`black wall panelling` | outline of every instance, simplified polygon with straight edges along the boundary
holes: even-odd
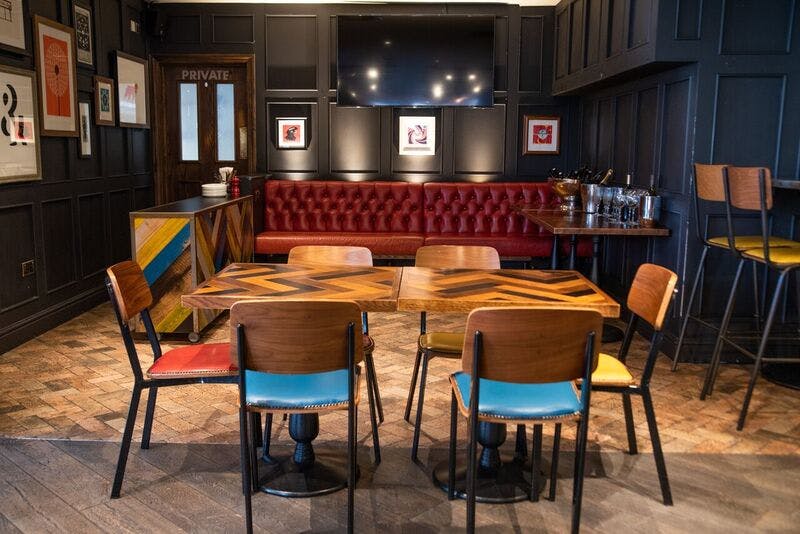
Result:
[[[78,138],[41,137],[42,180],[0,185],[0,248],[5,251],[0,257],[0,353],[107,298],[102,283],[102,272],[110,263],[130,257],[128,214],[135,202],[137,208],[150,207],[153,201],[150,137],[149,131],[95,126],[93,112],[93,75],[113,76],[113,50],[120,50],[145,58],[148,47],[141,18],[146,5],[139,0],[81,0],[80,4],[90,7],[93,15],[94,66],[76,64],[78,101],[91,103],[92,157],[79,159]],[[0,63],[35,71],[32,16],[40,15],[72,26],[72,0],[31,0],[22,3],[26,6],[26,53],[21,54],[0,49]],[[21,262],[34,260],[35,274],[22,278]],[[139,25],[137,33],[131,30],[131,19]]]

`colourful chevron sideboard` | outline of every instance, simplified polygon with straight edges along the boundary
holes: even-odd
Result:
[[[198,285],[231,263],[252,261],[254,239],[253,224],[253,204],[251,195],[236,199],[196,197],[130,213],[133,259],[139,263],[153,292],[154,303],[150,311],[156,330],[163,334],[186,334],[191,341],[196,341],[204,328],[220,314],[222,310],[185,308],[180,304],[181,295],[189,293]]]

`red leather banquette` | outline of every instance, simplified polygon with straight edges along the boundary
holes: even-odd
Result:
[[[552,236],[514,211],[513,206],[522,204],[552,208],[559,203],[548,184],[536,182],[508,183],[439,183],[308,181],[268,180],[265,186],[265,209],[264,230],[256,236],[255,252],[261,254],[285,254],[296,245],[351,245],[368,247],[375,255],[396,256],[413,256],[418,248],[425,244],[469,244],[494,246],[503,257],[547,257],[551,254]],[[585,256],[591,251],[582,242],[578,252]]]

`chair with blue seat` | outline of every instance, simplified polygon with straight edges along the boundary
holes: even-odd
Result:
[[[460,359],[465,335],[461,332],[427,332],[427,313],[423,311],[420,315],[420,331],[417,342],[417,352],[406,404],[404,419],[409,422],[414,395],[419,375],[419,388],[411,454],[412,460],[417,461],[429,361],[435,358]],[[501,269],[500,259],[497,250],[488,246],[430,245],[418,248],[415,257],[415,267],[461,269]]]
[[[163,352],[149,312],[153,299],[149,286],[139,265],[132,261],[124,261],[107,268],[105,282],[118,323],[134,378],[133,390],[111,493],[112,498],[119,497],[124,476],[137,413],[142,391],[148,389],[148,397],[142,434],[141,449],[148,449],[149,445],[158,389],[163,387],[202,383],[236,383],[238,371],[230,360],[228,343],[190,345]],[[143,373],[136,346],[129,325],[138,318],[144,327],[154,358],[153,364]]]
[[[234,303],[230,313],[231,337],[231,357],[239,367],[240,421],[240,438],[243,486],[245,490],[246,520],[247,531],[252,533],[252,491],[258,471],[255,461],[255,449],[250,439],[256,413],[312,416],[315,422],[318,414],[347,409],[348,416],[347,477],[346,485],[348,492],[347,521],[348,532],[353,532],[353,504],[357,465],[356,448],[357,416],[360,376],[358,364],[363,360],[363,339],[359,332],[361,318],[358,306],[352,302],[319,301],[248,301]],[[307,453],[314,460],[309,443],[298,442],[294,461],[298,460],[298,451]]]
[[[457,423],[459,411],[468,421],[467,472],[467,532],[474,532],[477,470],[477,436],[479,423],[534,425],[534,451],[532,464],[530,500],[538,500],[539,458],[536,447],[541,447],[541,428],[544,423],[578,422],[573,493],[572,532],[579,531],[591,387],[591,376],[597,364],[599,343],[595,343],[596,333],[602,331],[603,318],[597,311],[572,307],[529,307],[482,308],[472,311],[468,317],[462,355],[462,370],[451,375],[451,426],[449,450],[448,499],[455,499],[455,478]],[[575,385],[575,380],[583,380],[579,391]]]

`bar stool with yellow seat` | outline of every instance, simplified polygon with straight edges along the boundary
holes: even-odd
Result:
[[[630,398],[632,394],[641,396],[648,425],[664,504],[669,506],[673,503],[650,390],[650,382],[658,355],[663,333],[664,321],[672,301],[677,280],[677,275],[668,269],[654,264],[642,264],[638,269],[630,288],[627,299],[627,306],[631,314],[622,344],[616,357],[604,353],[600,353],[596,370],[592,373],[592,390],[622,394],[623,406],[630,454],[638,454]],[[635,331],[639,320],[644,320],[653,330],[650,342],[650,349],[638,384],[625,363]],[[553,490],[555,483],[554,478],[551,482],[551,496],[554,496]]]
[[[708,215],[701,233],[700,205],[702,200],[703,206],[717,204],[721,209],[725,204],[726,200],[725,196],[723,174],[726,165],[703,164],[694,163],[694,186],[692,192],[692,200],[694,211],[694,226],[697,239],[703,243],[703,248],[697,267],[688,300],[683,311],[679,336],[676,345],[672,366],[674,372],[677,368],[684,342],[689,320],[692,319],[704,327],[718,333],[719,327],[697,316],[692,315],[692,310],[700,283],[705,271],[708,253],[712,247],[731,251],[732,249],[727,235],[709,237]],[[736,236],[734,249],[738,251],[762,247],[762,236],[754,235]],[[753,263],[753,276],[756,318],[760,323],[759,312],[759,296],[756,265]],[[792,246],[792,241],[778,237],[770,237],[771,246]],[[766,270],[763,278],[766,283]]]
[[[363,338],[357,331],[361,319],[359,308],[354,302],[316,301],[254,301],[236,302],[230,309],[231,345],[229,357],[238,366],[240,442],[243,486],[245,490],[245,514],[247,533],[252,532],[252,492],[258,469],[248,427],[254,424],[253,413],[286,414],[298,417],[297,427],[306,426],[300,433],[313,435],[292,436],[298,441],[292,461],[297,466],[292,478],[316,466],[310,441],[316,436],[319,414],[347,410],[347,454],[346,481],[329,489],[306,487],[300,496],[322,495],[346,487],[348,491],[347,510],[347,532],[353,532],[354,510],[354,492],[357,474],[357,409],[360,379],[358,363],[363,359]]]
[[[112,498],[119,498],[142,390],[149,390],[142,435],[141,448],[148,449],[149,445],[158,389],[163,387],[203,383],[235,383],[237,378],[237,367],[230,362],[229,343],[200,344],[190,345],[163,352],[149,312],[153,297],[147,281],[139,265],[132,261],[124,261],[107,268],[105,282],[118,323],[134,378],[132,395],[124,430],[111,494]],[[130,323],[138,316],[142,322],[154,357],[153,363],[143,374],[137,349],[130,330]]]
[[[743,429],[754,387],[763,363],[798,363],[798,358],[764,356],[782,292],[786,288],[789,275],[793,272],[800,273],[800,242],[791,241],[789,246],[774,247],[769,245],[772,241],[769,216],[773,203],[770,169],[757,167],[728,167],[724,174],[725,191],[726,195],[729,240],[733,242],[737,238],[734,234],[731,208],[754,212],[758,212],[761,222],[762,238],[762,247],[740,251],[739,272],[746,260],[762,264],[779,274],[756,354],[728,339],[728,328],[738,283],[738,278],[734,279],[713,359],[713,363],[707,372],[706,389],[710,394],[718,373],[721,358],[722,346],[725,342],[734,347],[741,353],[751,358],[754,362],[737,425],[737,430]],[[800,306],[800,274],[797,274],[798,290],[798,306]]]
[[[287,264],[302,264],[337,265],[371,267],[374,265],[371,251],[367,247],[349,246],[308,245],[293,247],[289,252]],[[369,333],[368,312],[362,312],[362,326],[364,353],[364,360],[370,411],[370,418],[373,435],[373,450],[376,465],[381,462],[381,456],[378,432],[378,420],[382,423],[384,419],[382,402],[375,369],[373,355],[375,343]]]
[[[533,307],[478,308],[468,315],[462,359],[462,370],[451,375],[451,419],[448,473],[448,499],[455,500],[456,446],[458,412],[468,419],[468,430],[466,495],[467,503],[467,532],[475,532],[475,519],[478,424],[530,424],[539,429],[542,424],[575,421],[578,425],[573,492],[572,532],[579,531],[589,414],[592,374],[597,364],[599,343],[594,343],[598,332],[602,331],[603,318],[597,311],[572,307]],[[531,465],[530,501],[538,500],[539,456],[534,448]],[[534,432],[534,447],[541,444],[541,432]],[[578,390],[574,382],[580,378],[583,382]]]
[[[437,357],[457,359],[461,357],[464,340],[464,333],[438,332],[427,332],[427,312],[420,312],[420,333],[418,337],[418,346],[405,411],[404,419],[410,423],[410,414],[420,368],[421,372],[411,456],[413,461],[417,461],[428,366],[430,360]],[[500,259],[497,250],[492,247],[484,246],[431,245],[418,248],[415,257],[415,267],[434,268],[467,269],[500,269]]]

